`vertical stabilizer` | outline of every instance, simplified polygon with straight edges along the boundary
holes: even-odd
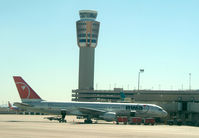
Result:
[[[8,100],[8,106],[11,110],[12,106]]]
[[[38,94],[21,78],[23,77],[17,76],[13,76],[15,83],[19,93],[20,97],[23,103],[24,102],[38,102],[42,101],[42,100]]]

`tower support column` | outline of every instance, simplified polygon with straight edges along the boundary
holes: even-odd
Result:
[[[94,60],[95,48],[87,47],[83,47],[85,48],[80,48],[79,57],[79,89],[86,89],[91,90],[95,89],[93,88],[94,84],[93,86],[94,80]]]

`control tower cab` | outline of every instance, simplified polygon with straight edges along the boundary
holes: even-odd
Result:
[[[76,22],[77,36],[77,43],[80,49],[79,62],[79,90],[92,90],[95,88],[93,87],[94,81],[94,59],[95,47],[97,46],[99,30],[100,22],[96,21],[95,20],[97,16],[97,12],[92,10],[80,10],[79,12],[80,18],[81,19]]]
[[[77,42],[79,47],[94,47],[94,49],[97,45],[98,35],[99,31],[99,27],[100,23],[96,21],[95,20],[97,16],[97,12],[96,11],[86,10],[79,10],[80,20],[76,22],[77,32]]]

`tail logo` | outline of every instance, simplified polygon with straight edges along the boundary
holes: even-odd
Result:
[[[21,87],[23,90],[27,87],[24,86],[21,86]]]
[[[27,95],[27,97],[22,97],[25,98],[29,99],[30,95],[30,89],[25,83],[21,82],[16,82],[16,85],[20,86],[18,87],[21,88],[22,91],[24,96]],[[27,87],[27,92],[26,90]]]

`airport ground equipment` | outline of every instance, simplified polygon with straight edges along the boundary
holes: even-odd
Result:
[[[149,125],[154,125],[156,123],[155,118],[146,118],[136,117],[122,116],[118,116],[117,119],[116,124],[122,124],[120,123],[127,125],[125,124],[138,125],[142,125],[140,124]]]
[[[140,125],[142,122],[142,118],[138,117],[130,117],[129,120],[129,124]]]
[[[155,123],[155,119],[153,118],[145,118],[144,121],[144,125],[154,125]]]
[[[122,123],[126,125],[128,122],[128,117],[126,116],[119,116],[121,117],[117,117],[116,125],[117,124]]]
[[[58,121],[60,123],[66,123],[66,120],[63,120],[62,117],[44,117],[44,119],[47,119],[51,121],[54,120]]]
[[[167,120],[167,124],[170,125],[179,125],[179,126],[183,125],[183,121],[181,119],[177,119],[175,116],[173,119],[169,120]]]

